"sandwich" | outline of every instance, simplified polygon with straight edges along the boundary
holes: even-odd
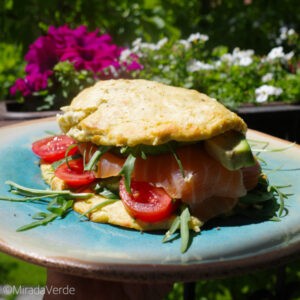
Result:
[[[178,215],[187,214],[187,228],[197,231],[207,221],[217,216],[230,213],[237,204],[239,199],[255,188],[261,176],[261,170],[258,162],[252,153],[245,136],[247,127],[244,121],[217,101],[197,91],[145,80],[129,80],[120,79],[101,81],[79,93],[68,106],[62,107],[57,119],[63,135],[38,141],[33,144],[33,150],[41,159],[40,167],[43,178],[52,190],[67,190],[92,193],[91,198],[74,200],[73,209],[77,212],[88,217],[90,221],[110,224],[142,231],[168,229],[178,220]]]

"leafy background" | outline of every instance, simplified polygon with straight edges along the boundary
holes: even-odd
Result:
[[[60,26],[68,23],[72,29],[84,24],[92,31],[98,28],[104,33],[109,33],[118,45],[130,45],[132,41],[139,37],[148,42],[156,42],[164,36],[168,36],[170,41],[188,37],[191,33],[199,31],[209,35],[208,49],[212,49],[217,45],[226,45],[231,52],[237,46],[243,49],[254,49],[256,53],[265,54],[276,45],[276,39],[281,26],[293,27],[298,33],[300,28],[300,8],[298,0],[246,0],[242,1],[228,0],[201,0],[112,0],[108,1],[90,0],[1,0],[0,5],[0,99],[9,98],[8,89],[16,79],[24,75],[24,64],[23,57],[31,43],[39,36],[47,32],[49,25]],[[196,299],[249,299],[254,292],[259,292],[266,296],[259,299],[271,299],[280,289],[280,281],[276,275],[276,268],[267,271],[252,273],[248,275],[219,280],[200,281],[196,284]],[[45,284],[46,275],[45,269],[25,263],[1,253],[0,258],[0,283],[6,284],[41,285]],[[287,294],[281,299],[300,299],[299,289],[293,294],[292,286],[300,280],[299,261],[286,265],[286,283],[282,290]],[[166,299],[183,299],[183,287],[182,283],[177,283]]]

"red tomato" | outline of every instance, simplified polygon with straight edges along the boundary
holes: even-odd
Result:
[[[92,182],[96,179],[92,171],[84,171],[83,163],[83,159],[81,158],[79,159],[69,161],[70,169],[67,164],[68,163],[64,163],[57,168],[54,173],[55,175],[56,176],[64,181],[71,187],[77,187],[88,184]]]
[[[70,145],[77,144],[75,140],[67,136],[63,135],[59,136],[55,136],[47,138],[42,139],[37,141],[32,144],[32,151],[38,156],[46,161],[51,162],[59,160],[65,157],[66,150],[67,150]],[[79,150],[76,146],[69,151],[68,155],[72,155],[74,154]]]
[[[155,187],[146,182],[131,180],[131,195],[127,192],[124,181],[123,177],[120,182],[120,196],[127,210],[129,211],[130,215],[142,221],[149,222],[156,222],[161,221],[165,219],[171,215],[173,211],[177,208],[177,204],[172,203],[172,199],[166,192],[163,188]]]

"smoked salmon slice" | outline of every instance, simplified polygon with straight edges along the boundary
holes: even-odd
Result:
[[[193,214],[197,215],[203,222],[213,217],[230,210],[236,205],[238,198],[244,196],[248,190],[254,188],[257,182],[260,172],[259,164],[253,167],[232,171],[228,170],[206,153],[201,144],[196,144],[182,147],[175,150],[183,166],[185,177],[183,177],[177,162],[173,154],[169,153],[149,156],[145,160],[140,157],[136,159],[134,170],[132,175],[135,180],[148,182],[156,186],[164,188],[167,193],[173,198],[178,199],[190,205]],[[110,153],[105,153],[98,162],[96,174],[96,178],[106,178],[112,176],[117,176],[121,170],[124,163],[125,159]],[[88,144],[87,148],[94,147],[97,149],[93,144]],[[78,148],[82,151],[82,147]]]

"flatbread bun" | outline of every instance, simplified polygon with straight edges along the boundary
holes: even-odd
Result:
[[[163,229],[168,230],[170,227],[175,217],[174,215],[163,221],[154,223],[150,223],[139,221],[130,216],[130,215],[125,208],[122,201],[120,200],[110,204],[94,209],[87,216],[91,221],[99,223],[107,223],[123,227],[144,231],[158,230]],[[65,182],[54,175],[54,170],[50,164],[42,161],[40,165],[42,176],[45,182],[50,186],[52,190],[59,190],[70,189]],[[95,194],[95,195],[87,199],[79,199],[74,201],[73,209],[79,213],[83,214],[90,209],[94,207],[98,204],[107,200],[107,198]],[[188,226],[198,233],[203,223],[197,218],[192,216]]]
[[[229,130],[236,130],[244,133],[248,128],[242,119],[215,100],[194,90],[170,86],[153,81],[141,80],[127,80],[119,79],[115,80],[99,81],[93,86],[84,90],[75,97],[70,105],[62,108],[63,114],[58,116],[58,122],[63,132],[80,142],[92,142],[98,145],[133,146],[140,144],[157,145],[173,140],[178,141],[193,141],[204,140],[221,134]]]

